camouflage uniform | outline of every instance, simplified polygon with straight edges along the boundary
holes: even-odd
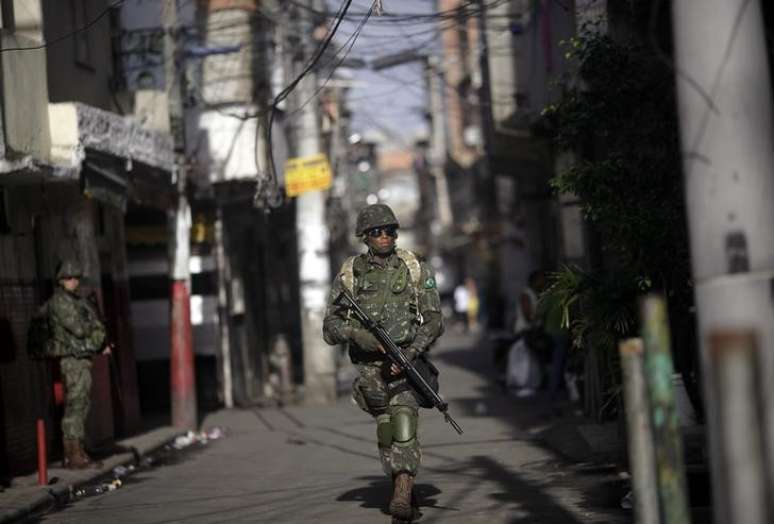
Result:
[[[66,391],[65,408],[62,425],[64,439],[84,440],[84,423],[90,407],[91,373],[91,358],[103,348],[106,334],[105,329],[94,308],[87,299],[82,298],[60,286],[55,291],[48,304],[50,328],[52,340],[48,350],[50,356],[59,358]]]
[[[371,253],[355,257],[353,265],[353,293],[360,306],[375,320],[381,323],[395,342],[411,358],[426,350],[443,331],[440,301],[431,267],[421,262],[421,282],[413,282],[406,264],[396,253],[392,253],[382,266]],[[407,414],[416,425],[418,404],[413,392],[406,387],[406,379],[402,376],[394,377],[389,374],[390,363],[382,353],[364,350],[353,342],[349,334],[352,329],[362,329],[357,320],[349,318],[345,308],[334,305],[333,301],[345,287],[342,270],[333,282],[324,322],[323,333],[325,341],[330,344],[349,344],[349,355],[360,373],[353,386],[353,395],[363,409],[376,418],[379,453],[385,473],[391,477],[403,471],[415,476],[421,460],[421,452],[418,438],[410,438],[401,443],[400,438],[384,439],[384,430],[390,431],[390,420],[401,414]],[[391,440],[390,446],[383,444]]]

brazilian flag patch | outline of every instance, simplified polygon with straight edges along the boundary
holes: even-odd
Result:
[[[433,289],[436,287],[436,283],[434,278],[432,277],[428,277],[430,278],[427,278],[424,284],[424,288],[427,289]]]

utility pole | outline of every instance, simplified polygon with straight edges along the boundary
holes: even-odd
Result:
[[[325,218],[325,194],[321,191],[312,191],[298,195],[296,203],[296,221],[299,255],[300,309],[301,316],[304,371],[305,403],[320,404],[336,401],[336,370],[335,347],[325,344],[321,335],[331,276],[329,253],[329,233]],[[293,144],[294,156],[303,157],[318,154],[322,151],[319,130],[318,105],[313,99],[301,109],[293,130]],[[303,9],[298,12],[298,36],[300,40],[302,63],[307,63],[314,51],[313,33],[316,25],[310,10]],[[317,75],[312,70],[299,83],[294,94],[296,107],[313,98],[317,87]]]
[[[762,400],[763,450],[754,450],[759,463],[764,464],[766,480],[774,478],[774,386],[774,307],[771,297],[771,283],[774,276],[774,237],[770,234],[774,219],[774,158],[772,124],[771,88],[761,5],[759,0],[683,0],[673,3],[673,23],[683,163],[686,182],[686,196],[704,387],[711,455],[713,498],[717,522],[758,522],[755,518],[747,517],[743,520],[725,520],[730,510],[729,480],[737,477],[745,462],[731,460],[724,464],[722,458],[734,455],[734,442],[724,442],[723,413],[746,409],[755,405],[754,393]],[[743,344],[758,362],[754,367],[759,389],[755,392],[742,393],[749,386],[738,379],[745,373],[730,374],[719,368],[725,351],[711,351],[710,342],[722,330],[744,333],[756,343]],[[723,381],[725,390],[720,392],[715,381],[724,376],[737,378]],[[726,395],[740,402],[736,407],[726,406]],[[749,432],[752,428],[736,427],[735,432]]]
[[[503,244],[500,240],[501,230],[503,225],[499,210],[495,178],[492,168],[492,155],[494,135],[492,108],[492,100],[490,88],[491,80],[490,74],[486,16],[487,16],[485,0],[477,0],[479,11],[479,21],[478,34],[479,40],[478,61],[481,77],[481,85],[478,95],[478,101],[480,109],[480,134],[482,146],[478,163],[477,174],[481,179],[483,205],[479,203],[479,217],[483,224],[484,238],[489,241],[493,254],[485,269],[486,280],[483,305],[488,324],[492,325],[494,306],[503,295],[508,294],[504,291],[502,262]]]
[[[431,118],[430,161],[431,172],[435,182],[438,208],[438,219],[441,225],[445,229],[451,226],[453,221],[447,180],[445,171],[446,157],[446,126],[441,88],[441,78],[442,72],[438,66],[438,59],[433,56],[424,56],[426,79],[426,86]]]
[[[179,42],[180,34],[178,19],[178,0],[164,0],[163,13],[166,91],[168,97],[170,125],[175,157],[173,180],[176,185],[177,203],[171,220],[170,251],[171,304],[170,321],[170,359],[171,415],[173,426],[183,429],[194,429],[197,425],[197,412],[192,332],[190,314],[190,272],[189,268],[190,246],[190,209],[186,193],[187,172],[186,157],[186,130],[184,109],[185,89],[185,74],[182,48]]]
[[[481,77],[481,84],[478,100],[480,111],[480,129],[482,148],[481,158],[479,163],[481,175],[485,182],[486,191],[485,196],[486,200],[482,217],[485,223],[490,224],[499,218],[497,214],[497,198],[494,178],[491,167],[493,139],[493,124],[490,70],[489,65],[489,55],[486,18],[487,14],[487,8],[484,0],[477,0],[479,11],[479,23],[478,32],[479,40],[478,61]]]
[[[214,232],[216,265],[218,277],[218,315],[219,327],[218,376],[222,400],[225,408],[229,409],[233,407],[233,384],[231,358],[230,317],[228,295],[228,288],[230,284],[230,273],[226,253],[223,208],[219,202],[216,211],[216,218]]]

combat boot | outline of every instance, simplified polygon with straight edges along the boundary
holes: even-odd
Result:
[[[84,462],[79,452],[79,442],[75,439],[65,439],[63,441],[63,450],[64,452],[63,467],[69,469],[84,469],[89,467],[88,461]]]
[[[393,522],[411,522],[414,512],[412,506],[412,491],[414,479],[408,472],[401,472],[394,476],[393,485],[393,496],[389,506],[389,511],[393,518]]]
[[[92,459],[86,452],[82,440],[76,440],[77,453],[80,458],[81,462],[84,463],[86,468],[102,468],[102,462]]]

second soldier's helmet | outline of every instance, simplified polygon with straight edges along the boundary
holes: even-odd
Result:
[[[81,266],[77,261],[70,259],[65,259],[60,261],[57,267],[56,274],[56,279],[59,280],[67,278],[78,278],[82,277],[83,273]]]
[[[384,204],[373,204],[362,209],[357,216],[356,227],[356,235],[361,236],[367,231],[374,228],[392,225],[399,227],[399,223],[394,213],[388,205]]]

